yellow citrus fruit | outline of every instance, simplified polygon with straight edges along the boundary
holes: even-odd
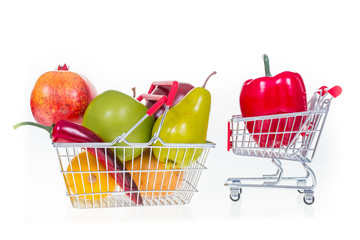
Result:
[[[95,156],[89,152],[84,151],[79,154],[72,159],[65,173],[66,183],[68,187],[72,194],[91,194],[89,195],[81,195],[78,197],[82,199],[93,200],[98,200],[102,198],[106,198],[109,194],[97,194],[95,193],[113,192],[116,186],[114,178],[110,174],[106,173],[100,173],[96,171],[106,171],[106,169],[100,162],[98,163]],[[83,173],[73,173],[81,171]]]

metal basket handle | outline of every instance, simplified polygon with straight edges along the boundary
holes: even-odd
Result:
[[[157,142],[155,141],[160,140],[159,138],[159,134],[161,130],[164,120],[169,109],[172,105],[176,94],[178,89],[178,82],[176,81],[155,81],[157,82],[153,82],[148,92],[148,95],[150,95],[157,86],[169,86],[171,87],[165,104],[166,106],[164,111],[162,115],[161,121],[159,125],[159,127],[157,131],[154,135],[150,142]],[[156,112],[157,110],[153,111]]]
[[[153,82],[149,89],[148,94],[151,94],[157,85],[158,86],[169,86],[171,87],[169,93],[167,97],[166,105],[170,107],[172,106],[174,98],[175,98],[176,93],[178,89],[178,82],[176,81],[157,81]]]
[[[147,111],[147,115],[151,116],[167,101],[167,97],[163,95],[156,95],[146,94],[142,94],[136,99],[139,101],[143,100],[142,99],[158,101]]]
[[[172,104],[178,88],[178,82],[176,81],[155,81],[157,82],[153,82],[148,93],[149,94],[142,94],[136,99],[139,101],[145,99],[158,101],[150,108],[149,108],[145,115],[127,132],[116,138],[113,142],[119,142],[126,141],[126,137],[132,133],[146,118],[153,115],[164,103],[166,104],[166,108],[158,131],[159,132],[161,128],[164,118],[167,112],[167,111]],[[171,86],[170,92],[169,92],[168,96],[151,94],[153,90],[154,90],[156,86]],[[154,140],[150,140],[150,142],[145,144],[149,144]],[[128,143],[129,146],[132,143]],[[158,132],[157,134],[156,136],[158,136]]]

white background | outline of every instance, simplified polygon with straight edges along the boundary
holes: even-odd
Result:
[[[340,1],[225,1],[40,1],[1,1],[0,8],[0,58],[2,91],[1,96],[1,134],[2,170],[0,176],[2,229],[19,237],[33,236],[39,239],[58,237],[84,239],[137,239],[141,237],[150,239],[217,238],[268,238],[302,239],[308,237],[329,237],[358,236],[359,194],[359,133],[358,122],[360,47],[359,23],[360,17],[357,1],[344,0]],[[13,124],[26,120],[33,120],[29,106],[30,93],[38,77],[64,63],[70,65],[70,70],[84,74],[93,82],[99,93],[113,88],[130,95],[132,87],[136,86],[138,93],[146,92],[153,80],[176,80],[201,86],[206,77],[215,69],[218,73],[208,82],[207,89],[212,93],[212,107],[207,138],[217,144],[207,157],[207,170],[203,172],[198,187],[199,191],[187,206],[83,210],[73,209],[67,197],[56,154],[50,143],[47,133],[35,128],[12,129]],[[262,57],[265,52],[269,55],[272,75],[286,70],[299,72],[303,77],[309,96],[321,85],[343,86],[343,94],[333,101],[316,156],[311,166],[317,175],[318,185],[315,191],[315,203],[311,206],[304,205],[300,194],[293,190],[259,189],[243,189],[242,199],[234,204],[229,198],[229,189],[222,185],[228,177],[255,176],[275,171],[269,160],[241,157],[226,151],[226,122],[232,115],[240,113],[238,100],[241,86],[246,79],[264,76]],[[296,172],[299,167],[297,163],[285,163],[290,172]]]

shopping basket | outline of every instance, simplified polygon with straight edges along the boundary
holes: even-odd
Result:
[[[281,188],[296,189],[304,195],[303,199],[305,203],[309,205],[314,202],[314,189],[316,185],[316,178],[314,173],[308,164],[313,160],[320,136],[323,129],[330,105],[332,99],[340,95],[342,90],[338,85],[330,89],[324,86],[314,93],[308,104],[308,111],[291,113],[252,117],[243,117],[240,115],[234,115],[228,123],[228,151],[232,150],[235,155],[247,156],[265,158],[271,159],[277,170],[275,174],[265,175],[261,177],[243,178],[228,178],[224,186],[230,187],[230,198],[234,201],[238,201],[242,192],[242,187]],[[282,160],[297,161],[302,165],[305,171],[305,175],[297,177],[288,176],[284,176],[284,171],[282,167]]]
[[[57,153],[60,165],[60,171],[63,176],[66,188],[66,195],[70,198],[73,208],[107,208],[116,207],[181,205],[191,202],[194,192],[198,192],[197,186],[202,170],[206,169],[205,164],[210,148],[214,148],[216,144],[209,142],[203,144],[185,143],[166,143],[159,136],[163,122],[176,94],[178,83],[174,81],[159,81],[152,84],[148,93],[140,95],[137,100],[147,99],[157,101],[137,123],[130,129],[110,142],[88,143],[53,143]],[[126,137],[148,117],[158,110],[165,103],[165,109],[158,130],[148,143],[132,143],[127,141]],[[155,95],[151,94],[156,86],[171,86],[168,96]],[[116,158],[118,152],[125,154],[132,154],[131,159],[123,163]],[[153,154],[156,150],[159,154],[167,157],[162,162],[158,161]],[[183,166],[185,157],[191,165]],[[169,158],[170,152],[176,156],[175,160]],[[140,148],[141,153],[138,157],[134,155]],[[100,156],[104,157],[105,161],[99,161]],[[118,143],[125,143],[125,146],[119,146]],[[153,146],[157,142],[162,146]]]

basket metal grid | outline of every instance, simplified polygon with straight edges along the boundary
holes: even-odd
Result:
[[[70,199],[72,206],[79,209],[143,206],[163,206],[188,204],[191,200],[194,193],[198,191],[197,186],[202,170],[206,169],[205,164],[210,149],[216,147],[213,142],[199,143],[165,143],[159,136],[165,118],[174,98],[178,85],[177,81],[160,81],[152,83],[148,94],[142,94],[136,99],[140,101],[145,99],[157,101],[137,123],[125,133],[115,138],[112,142],[82,143],[52,143],[56,150],[60,165],[60,171],[63,176],[66,188],[66,194]],[[165,103],[165,109],[158,129],[150,141],[146,143],[136,143],[128,142],[126,138],[148,117],[158,110]],[[156,95],[151,94],[156,86],[171,86],[168,96]],[[129,156],[125,161],[119,160],[119,152],[125,160],[125,153]],[[155,152],[161,157],[161,161],[156,159]],[[123,179],[121,185],[118,179]],[[105,157],[101,161],[99,156]],[[136,154],[140,150],[141,155]],[[132,179],[126,183],[126,179]]]
[[[201,175],[202,170],[206,169],[205,162],[210,149],[215,145],[211,143],[195,145],[187,144],[177,146],[176,148],[163,146],[159,147],[150,146],[147,148],[141,147],[143,154],[126,162],[126,169],[124,164],[122,170],[116,170],[112,171],[106,170],[100,170],[101,163],[96,159],[96,168],[91,170],[85,169],[81,169],[78,171],[71,169],[71,161],[81,161],[78,157],[80,153],[86,152],[89,147],[106,151],[111,151],[115,157],[116,151],[128,149],[133,150],[137,147],[128,147],[112,146],[108,147],[93,145],[84,145],[84,147],[74,147],[69,144],[56,144],[56,151],[59,159],[60,169],[65,181],[66,191],[74,208],[108,208],[115,207],[148,206],[183,205],[190,202],[195,192],[198,192],[197,185]],[[175,167],[163,168],[169,160],[167,158],[164,164],[160,163],[152,154],[153,150],[158,148],[160,152],[171,149],[177,151],[185,151],[185,153],[194,149],[201,151],[201,155],[196,159],[192,156],[190,165],[186,167]],[[117,186],[116,179],[111,176],[112,172],[114,175],[130,173],[139,190],[135,192],[125,191],[123,186]],[[99,187],[96,191],[92,183],[88,179],[94,176],[99,179]],[[138,194],[143,200],[141,204],[131,201],[132,194]],[[69,179],[75,182],[80,180],[73,189],[69,189]],[[85,168],[91,163],[88,154],[85,161]],[[148,160],[144,157],[146,152],[151,156]],[[117,187],[110,189],[110,185]],[[85,193],[86,187],[89,191]],[[139,167],[139,163],[144,166]]]
[[[238,201],[242,192],[242,187],[261,187],[284,188],[296,189],[300,192],[304,194],[304,202],[311,205],[314,201],[314,189],[316,185],[316,178],[314,173],[308,164],[312,162],[316,151],[320,136],[322,132],[330,106],[331,100],[341,94],[341,88],[336,86],[331,89],[322,86],[312,97],[308,103],[308,111],[284,114],[271,115],[254,117],[243,117],[240,115],[234,115],[228,123],[228,151],[232,150],[235,155],[265,158],[269,158],[276,167],[276,174],[266,174],[261,177],[243,178],[229,178],[224,185],[230,187],[230,198],[234,201]],[[296,161],[301,163],[305,171],[305,176],[295,177],[284,177],[282,165],[282,160]]]

